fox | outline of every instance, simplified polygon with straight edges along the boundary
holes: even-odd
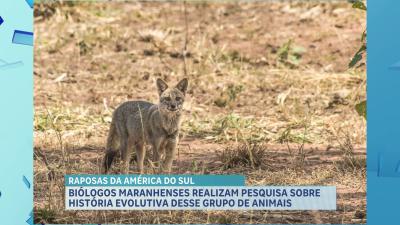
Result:
[[[153,152],[153,163],[157,165],[162,173],[171,173],[171,169],[176,152],[178,142],[184,103],[188,87],[188,78],[181,79],[175,86],[169,86],[163,79],[157,78],[156,83],[159,99],[157,105],[146,101],[127,101],[118,106],[113,113],[112,119],[107,139],[106,150],[103,162],[103,174],[108,173],[117,154],[119,149],[121,160],[120,172],[126,175],[129,171],[130,156],[132,149],[136,150],[137,169],[139,174],[143,174],[144,168],[145,150],[145,146],[150,145]]]

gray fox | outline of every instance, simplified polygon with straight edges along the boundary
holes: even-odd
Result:
[[[153,152],[153,161],[156,165],[160,165],[161,172],[165,172],[170,173],[178,140],[183,105],[188,86],[188,79],[184,78],[175,87],[170,87],[162,79],[157,79],[156,83],[159,96],[159,104],[154,104],[143,101],[129,101],[122,104],[114,111],[107,140],[106,151],[103,163],[103,173],[107,174],[117,153],[117,146],[119,146],[119,150],[121,154],[121,173],[127,174],[129,170],[130,153],[133,147],[136,151],[136,155],[138,170],[139,173],[143,174],[143,166],[145,155],[145,144],[151,145]],[[164,155],[164,162],[160,162]]]

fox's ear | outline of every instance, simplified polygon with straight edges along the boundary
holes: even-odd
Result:
[[[168,87],[167,83],[166,82],[159,78],[158,78],[156,82],[159,95],[161,95]]]
[[[182,79],[176,86],[176,88],[180,91],[185,95],[187,90],[188,84],[188,79],[186,78]]]

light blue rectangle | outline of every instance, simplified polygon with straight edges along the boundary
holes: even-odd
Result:
[[[17,30],[15,30],[14,33],[12,41],[15,44],[29,45],[32,46],[33,44],[33,34],[32,32],[28,32]]]
[[[84,174],[86,175],[65,175],[65,186],[81,186],[79,187],[88,186],[138,186],[245,186],[245,177],[242,175],[90,175]]]
[[[378,161],[378,176],[381,177],[400,177],[400,152],[383,152],[379,154]]]
[[[277,186],[235,187],[221,186],[217,187],[213,186],[193,187],[83,187],[70,187],[65,188],[65,208],[68,210],[336,210],[336,187],[332,186]]]
[[[400,70],[400,61],[396,63],[394,63],[394,64],[390,66],[390,68],[396,70]]]
[[[397,167],[400,161],[400,149],[398,140],[400,123],[399,117],[400,113],[400,107],[398,103],[400,98],[400,71],[396,62],[400,62],[400,32],[399,27],[400,15],[399,11],[400,7],[400,1],[396,0],[390,0],[382,1],[368,0],[367,20],[368,32],[367,87],[368,99],[367,112],[367,131],[367,200],[368,224],[398,224],[398,218],[400,195],[399,196],[400,178]]]
[[[23,0],[3,1],[0,4],[0,15],[4,21],[0,26],[0,97],[1,107],[0,116],[1,120],[0,133],[0,150],[2,154],[0,166],[0,212],[1,224],[26,224],[33,223],[32,217],[33,203],[33,190],[32,186],[33,182],[33,50],[32,46],[16,44],[12,44],[12,38],[15,30],[33,31],[33,9]]]

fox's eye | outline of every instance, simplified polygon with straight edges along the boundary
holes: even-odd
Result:
[[[172,100],[170,99],[172,98],[168,97],[163,98],[166,100],[164,101],[168,101],[168,102]]]
[[[181,101],[183,99],[180,97],[176,97],[175,101],[176,100],[177,101]]]

